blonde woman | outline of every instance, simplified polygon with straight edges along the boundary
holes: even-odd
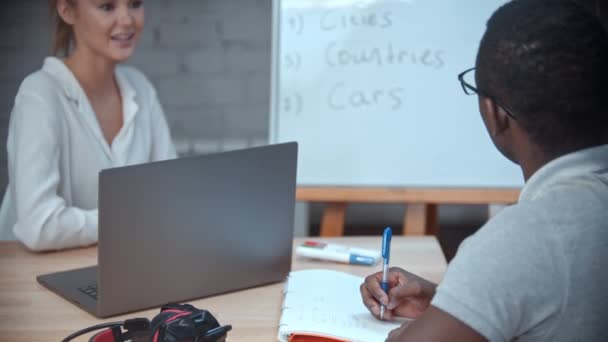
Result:
[[[98,172],[102,169],[177,157],[164,114],[152,84],[135,68],[118,65],[133,54],[144,25],[144,2],[135,0],[50,0],[52,18],[55,24],[54,55],[45,59],[41,69],[26,77],[19,88],[11,115],[7,145],[8,153],[9,184],[0,211],[0,237],[4,239],[16,238],[35,251],[50,250],[89,245],[97,242]]]

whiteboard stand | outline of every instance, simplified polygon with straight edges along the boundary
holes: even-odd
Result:
[[[411,235],[415,236],[424,235],[438,235],[439,231],[438,222],[438,208],[437,204],[432,204],[410,203],[406,207],[402,230],[403,235]]]
[[[462,188],[404,188],[352,187],[313,187],[299,186],[296,192],[297,201],[319,202],[327,203],[322,217],[320,231],[320,236],[325,237],[340,236],[344,235],[344,227],[346,210],[349,203],[400,203],[407,204],[402,229],[402,234],[411,236],[420,235],[437,235],[439,231],[438,220],[438,204],[511,204],[517,202],[520,192],[519,188],[472,188],[468,189]]]

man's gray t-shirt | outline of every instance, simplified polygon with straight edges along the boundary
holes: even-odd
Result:
[[[569,154],[552,161],[536,172],[529,180],[522,191],[518,204],[504,209],[476,233],[464,241],[450,265],[431,304],[460,320],[491,341],[608,341],[608,144]]]

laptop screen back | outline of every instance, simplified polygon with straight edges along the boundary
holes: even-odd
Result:
[[[99,255],[98,314],[104,316],[146,308],[174,301],[183,301],[284,280],[290,270],[291,262],[297,162],[297,143],[287,143],[222,153],[105,170],[100,173],[99,204]]]

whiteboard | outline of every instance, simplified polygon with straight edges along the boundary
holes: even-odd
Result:
[[[457,79],[460,72],[474,65],[478,46],[488,18],[505,0],[281,0],[275,6],[277,13],[275,58],[273,62],[273,107],[270,119],[270,137],[272,142],[299,141],[298,185],[339,186],[368,186],[494,188],[523,186],[523,180],[520,169],[501,155],[494,147],[480,117],[476,96],[465,96]]]

